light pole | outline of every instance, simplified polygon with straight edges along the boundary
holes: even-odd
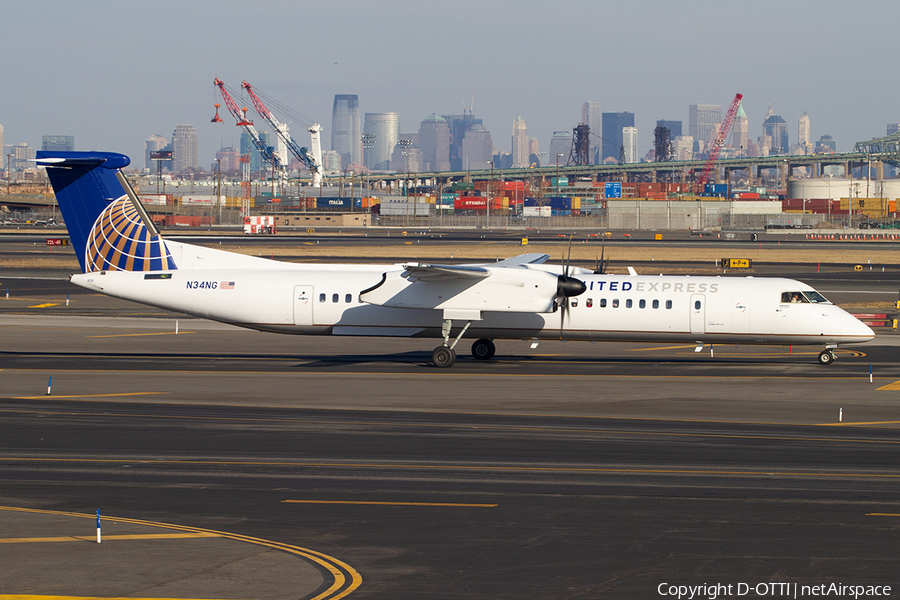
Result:
[[[565,155],[561,153],[557,153],[556,156],[556,196],[559,197],[559,158]]]
[[[409,226],[409,180],[410,176],[409,159],[411,153],[412,139],[400,139],[397,144],[401,147],[401,153],[406,157],[406,174],[405,189],[407,213],[407,226]]]
[[[488,188],[487,211],[487,224],[490,229],[490,210],[492,198],[493,178],[494,165],[494,161],[488,161],[491,166],[491,170]]]
[[[361,136],[361,141],[364,151],[369,150],[375,146],[376,142],[376,135],[373,133],[366,133]],[[371,192],[369,181],[369,170],[366,166],[366,183],[367,191]]]
[[[221,196],[221,177],[220,164],[221,160],[218,158],[216,158],[217,165],[216,186],[216,201],[218,209],[218,224],[221,224],[222,213]]]

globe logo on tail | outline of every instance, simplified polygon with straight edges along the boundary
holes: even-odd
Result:
[[[154,271],[173,270],[177,268],[161,237],[152,236],[141,220],[139,213],[125,195],[108,205],[97,218],[90,232],[85,252],[86,272],[109,271]]]

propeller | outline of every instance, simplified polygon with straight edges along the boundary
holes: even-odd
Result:
[[[563,274],[558,277],[557,290],[555,301],[557,307],[560,311],[561,318],[560,325],[560,339],[562,339],[566,314],[569,308],[568,298],[582,294],[587,288],[585,283],[579,279],[569,276],[570,259],[571,255],[572,235],[570,234],[567,253],[564,264]]]

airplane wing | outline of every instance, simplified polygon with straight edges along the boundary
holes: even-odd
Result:
[[[551,258],[550,255],[541,253],[531,253],[508,258],[492,264],[490,266],[512,267],[523,266],[531,264],[542,264]]]
[[[405,270],[401,275],[412,282],[420,281],[427,282],[434,282],[473,279],[480,279],[490,276],[491,272],[486,268],[474,266],[436,265],[419,263],[403,264]]]
[[[416,263],[403,264],[405,270],[402,276],[412,282],[420,281],[425,282],[433,282],[485,278],[491,275],[491,269],[502,268],[525,267],[531,264],[541,264],[547,261],[551,256],[540,253],[533,253],[515,256],[493,263],[461,265],[447,265]]]

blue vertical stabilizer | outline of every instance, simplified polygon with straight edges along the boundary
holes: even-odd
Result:
[[[131,163],[130,159],[122,154],[98,152],[65,152],[41,151],[36,154],[37,165],[45,167],[67,227],[71,242],[83,272],[110,270],[145,271],[172,270],[175,265],[161,238],[148,231],[117,177],[115,172]]]

